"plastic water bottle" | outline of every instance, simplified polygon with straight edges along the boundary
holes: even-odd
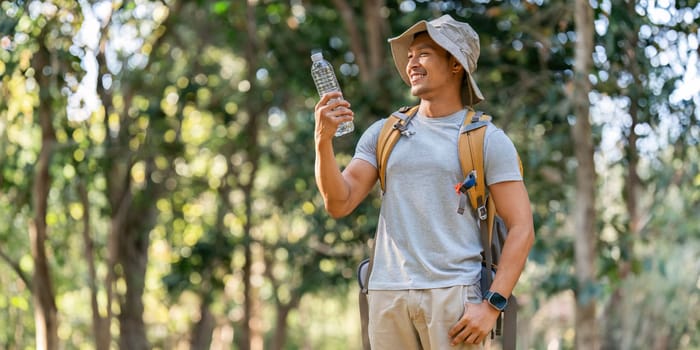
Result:
[[[324,58],[321,52],[316,52],[311,55],[312,63],[311,74],[320,97],[321,96],[326,93],[336,91],[341,91],[340,87],[338,82],[332,65],[326,60]],[[354,125],[352,121],[348,121],[340,124],[335,134],[336,137],[344,135],[353,131],[354,129]]]

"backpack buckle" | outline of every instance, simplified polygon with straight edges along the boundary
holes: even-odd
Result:
[[[479,121],[481,117],[484,113],[483,111],[476,111],[474,115],[472,117],[472,123],[475,123]]]
[[[399,121],[398,121],[393,125],[393,129],[398,130],[402,135],[406,136],[410,136],[414,134],[416,133],[413,131],[408,130],[407,124],[408,123],[404,124]]]
[[[480,220],[486,220],[487,218],[487,209],[485,205],[484,205],[477,207],[477,214]]]

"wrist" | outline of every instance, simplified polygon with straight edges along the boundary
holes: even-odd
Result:
[[[317,135],[315,139],[315,147],[317,151],[320,151],[324,149],[332,149],[333,145],[332,138],[325,138],[319,135]]]
[[[506,308],[509,300],[499,293],[494,291],[488,290],[484,295],[483,300],[492,308],[501,312]]]
[[[314,141],[316,144],[316,148],[323,147],[321,146],[333,145],[333,134],[329,135],[326,135],[322,133],[316,133],[315,138],[314,136]]]

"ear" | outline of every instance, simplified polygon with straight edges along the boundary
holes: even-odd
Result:
[[[454,56],[451,56],[450,58],[450,62],[451,70],[453,74],[459,74],[464,68]]]

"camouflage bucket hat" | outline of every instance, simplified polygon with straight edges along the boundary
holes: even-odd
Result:
[[[465,105],[473,105],[485,100],[472,75],[477,67],[477,62],[480,52],[479,36],[469,24],[457,21],[449,15],[444,15],[436,19],[429,21],[424,20],[417,23],[400,35],[389,40],[395,65],[405,83],[410,85],[410,80],[405,68],[408,62],[408,49],[417,33],[426,32],[439,45],[455,57],[465,69],[466,76],[465,81],[466,88],[462,88],[462,100]]]

